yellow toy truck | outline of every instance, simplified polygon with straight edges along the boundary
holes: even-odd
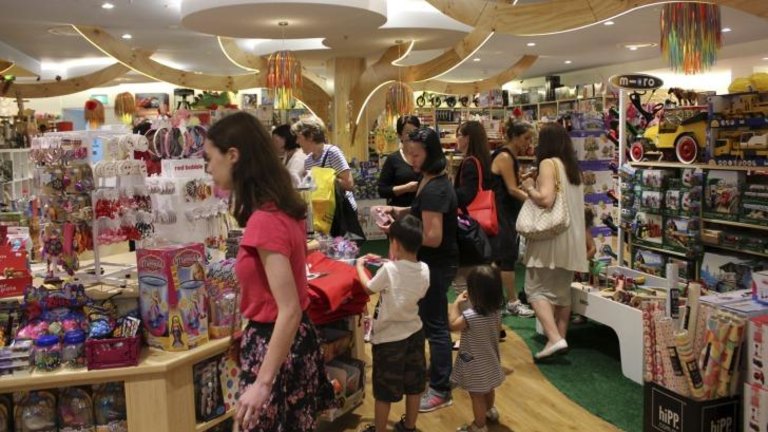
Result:
[[[707,113],[703,111],[692,113],[687,119],[684,115],[672,115],[666,113],[662,122],[658,125],[652,126],[646,129],[643,135],[643,139],[637,141],[630,147],[630,156],[633,161],[642,161],[646,156],[657,155],[659,160],[671,158],[672,151],[680,163],[691,164],[698,160],[700,149],[706,149],[707,125]]]

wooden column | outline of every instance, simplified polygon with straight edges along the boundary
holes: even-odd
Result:
[[[367,154],[366,137],[358,135],[353,143],[351,137],[351,129],[354,121],[352,109],[349,105],[351,98],[351,92],[365,69],[365,58],[336,58],[327,62],[327,67],[333,71],[334,81],[333,105],[331,115],[331,119],[333,126],[333,131],[328,138],[333,143],[340,147],[346,156],[350,160],[354,157],[360,160],[367,160]]]

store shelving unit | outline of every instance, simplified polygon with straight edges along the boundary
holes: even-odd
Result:
[[[23,148],[21,149],[0,149],[0,168],[4,171],[9,171],[11,177],[5,178],[0,175],[0,184],[2,187],[4,197],[0,197],[0,200],[9,199],[18,199],[31,194],[32,188],[32,165],[29,156],[30,148]]]

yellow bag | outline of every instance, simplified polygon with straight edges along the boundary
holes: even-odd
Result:
[[[312,167],[310,171],[316,187],[311,193],[311,201],[314,231],[325,234],[330,233],[335,211],[335,182],[336,174],[334,169],[330,168],[316,167]]]

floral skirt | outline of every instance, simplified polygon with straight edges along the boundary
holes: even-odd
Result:
[[[274,382],[272,393],[265,407],[262,411],[257,425],[248,432],[283,432],[314,431],[319,413],[334,406],[334,394],[332,386],[326,375],[323,358],[316,329],[304,313],[288,357],[283,363]],[[244,331],[241,346],[241,363],[240,392],[244,391],[249,385],[255,382],[259,370],[266,356],[268,345],[274,329],[274,323],[261,323],[250,321]]]

